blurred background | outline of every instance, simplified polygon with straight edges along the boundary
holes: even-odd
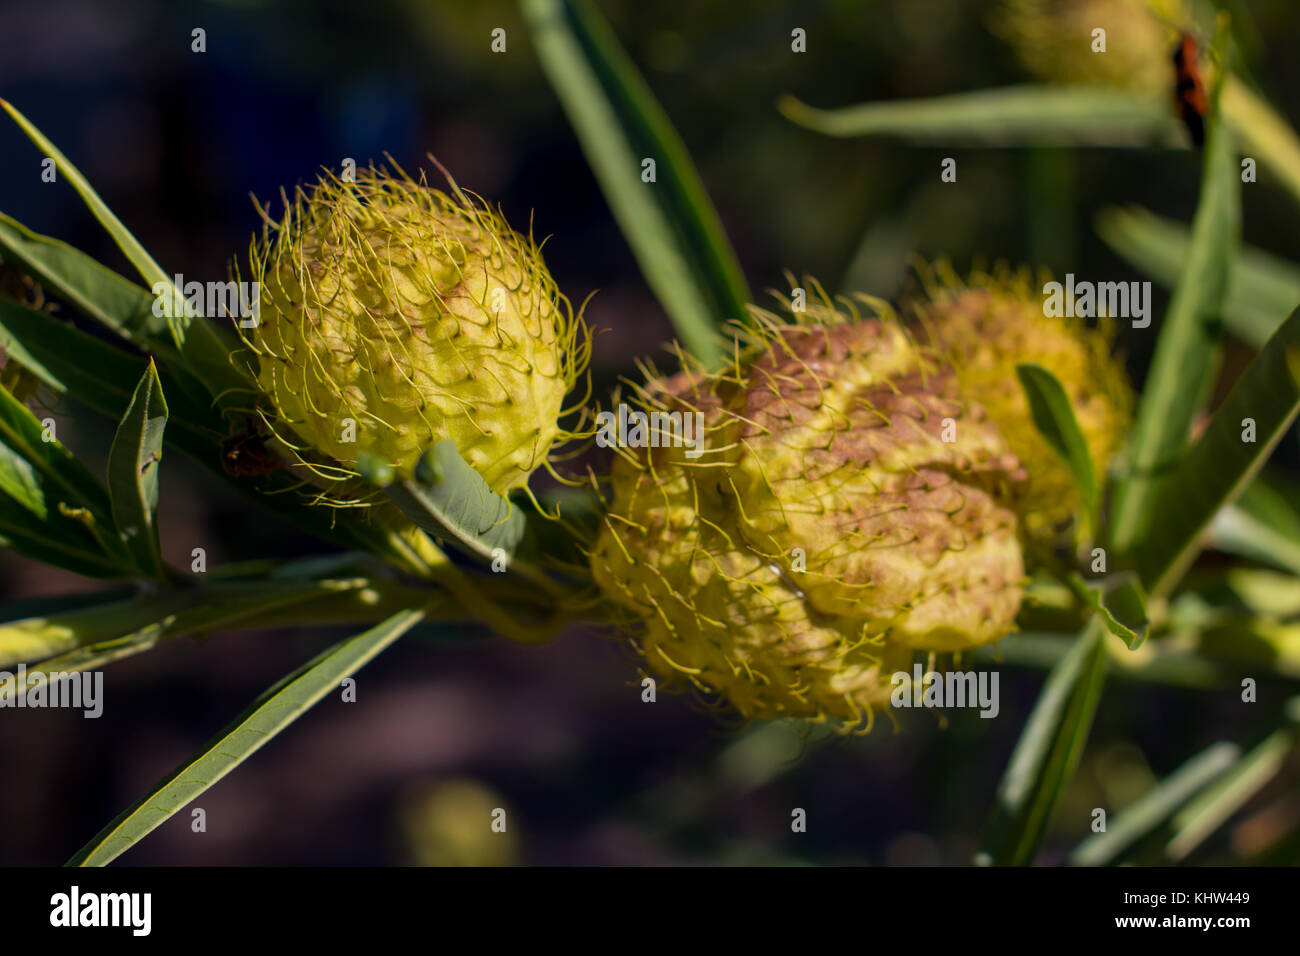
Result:
[[[359,673],[355,705],[327,699],[199,800],[208,830],[194,834],[183,811],[123,858],[121,864],[367,864],[513,862],[538,864],[789,863],[967,864],[1011,749],[1041,686],[1043,671],[1001,667],[1001,715],[906,713],[904,726],[849,740],[779,723],[744,729],[673,696],[642,704],[635,657],[610,636],[576,629],[545,648],[525,648],[459,628],[409,636]],[[576,303],[596,292],[585,314],[598,335],[592,367],[600,397],[644,355],[668,367],[669,322],[647,287],[538,64],[518,8],[508,0],[227,0],[0,0],[0,90],[60,147],[168,272],[219,281],[260,225],[249,194],[265,201],[350,157],[362,164],[387,152],[410,172],[435,155],[465,186],[498,203],[518,230],[532,222],[560,288]],[[958,0],[597,2],[685,140],[755,291],[784,286],[783,270],[816,275],[831,289],[894,297],[906,283],[908,255],[948,256],[960,270],[1006,260],[1112,279],[1139,279],[1091,231],[1097,207],[1133,201],[1186,222],[1195,207],[1200,158],[1192,150],[959,150],[823,138],[784,121],[773,102],[786,92],[818,107],[943,94],[1027,81],[1013,54],[988,26],[994,4]],[[105,670],[106,708],[98,721],[64,710],[6,710],[0,720],[0,864],[58,864],[278,679],[342,634],[288,629],[173,642]],[[1042,858],[1053,863],[1088,833],[1093,806],[1113,813],[1213,740],[1249,738],[1254,727],[1235,695],[1111,681],[1082,767],[1062,804]],[[217,563],[327,550],[175,454],[162,481],[163,556],[187,567],[193,546]],[[67,241],[127,274],[125,262],[67,184],[40,182],[40,154],[8,123],[0,125],[0,209],[35,230]],[[1300,807],[1286,773],[1192,858],[1203,863],[1294,862],[1300,857]],[[1295,124],[1300,81],[1295,0],[1232,2],[1249,20],[1249,74]],[[1300,261],[1294,206],[1264,184],[1243,191],[1245,234],[1250,243]],[[0,596],[7,599],[94,590],[100,585],[0,551]],[[63,443],[101,463],[112,434],[110,423],[72,404],[50,408]],[[507,837],[471,833],[495,807],[508,810]],[[1122,342],[1139,383],[1151,339]],[[936,172],[943,155],[959,156],[959,186],[942,185]],[[790,30],[807,30],[808,53],[791,54]],[[1293,435],[1278,454],[1293,469],[1300,455]],[[792,809],[807,810],[807,833],[791,833]],[[491,53],[491,30],[505,28],[507,52]],[[193,29],[205,30],[206,52],[191,52]]]

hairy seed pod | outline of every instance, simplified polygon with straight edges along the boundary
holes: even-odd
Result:
[[[1022,595],[1023,569],[1014,513],[1001,503],[1024,477],[1018,463],[981,409],[959,398],[954,374],[912,342],[896,322],[861,318],[827,303],[809,308],[807,321],[794,325],[754,310],[764,327],[734,367],[716,375],[693,369],[638,389],[638,403],[647,415],[701,415],[704,429],[702,444],[621,449],[610,478],[613,501],[590,555],[594,576],[606,595],[627,612],[650,669],[659,676],[723,698],[745,717],[802,717],[831,720],[842,727],[869,727],[874,709],[888,704],[891,675],[910,666],[915,650],[958,651],[1001,638],[1012,628]]]
[[[1156,96],[1167,96],[1173,85],[1170,55],[1181,28],[1191,24],[1184,0],[1005,0],[994,17],[994,29],[1011,43],[1021,61],[1031,72],[1047,80],[1064,83],[1121,86]],[[1098,28],[1105,31],[1105,50],[1093,50],[1101,40],[1093,34]]]
[[[454,185],[451,196],[406,177],[370,167],[348,182],[327,174],[314,186],[297,192],[279,224],[271,224],[251,249],[252,278],[260,283],[260,321],[244,338],[255,356],[258,382],[273,407],[276,437],[285,445],[344,466],[316,472],[325,478],[347,478],[363,452],[409,477],[421,453],[440,439],[453,439],[463,458],[500,494],[523,485],[563,434],[559,421],[564,400],[586,360],[590,338],[551,277],[533,240],[512,231],[498,214]]]
[[[931,283],[929,300],[915,305],[925,337],[955,367],[963,394],[985,407],[1027,472],[1028,482],[1018,504],[1025,532],[1041,539],[1055,538],[1060,527],[1078,513],[1082,503],[1067,465],[1039,433],[1015,368],[1020,363],[1035,363],[1049,370],[1064,387],[1089,448],[1099,483],[1121,447],[1131,419],[1133,396],[1121,361],[1113,355],[1114,323],[1103,318],[1095,328],[1086,327],[1084,319],[1045,315],[1041,297],[1027,272],[991,276],[976,274],[964,283],[940,265],[943,283]]]

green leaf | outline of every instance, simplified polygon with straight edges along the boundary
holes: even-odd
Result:
[[[1178,863],[1183,861],[1280,771],[1296,743],[1296,728],[1288,726],[1274,732],[1237,762],[1204,791],[1177,813],[1173,820],[1174,834],[1165,847],[1165,855],[1170,862]]]
[[[1151,519],[1158,480],[1174,465],[1184,449],[1193,419],[1205,400],[1218,362],[1219,322],[1227,287],[1230,265],[1236,253],[1240,226],[1240,178],[1230,132],[1219,118],[1217,87],[1207,125],[1202,186],[1188,253],[1160,332],[1130,441],[1131,472],[1117,489],[1111,522],[1112,546],[1122,555],[1129,554],[1154,526]],[[1216,41],[1219,63],[1226,63],[1225,30]],[[1152,593],[1151,580],[1144,578]]]
[[[194,321],[185,308],[177,308],[176,303],[184,300],[172,280],[101,199],[78,169],[24,116],[6,100],[0,98],[0,105],[44,154],[54,160],[56,167],[144,279],[161,303],[174,346],[185,366],[219,402],[224,402],[231,391],[247,391],[251,384],[229,359],[235,346],[231,336],[220,331],[214,321]],[[64,266],[71,262],[80,266],[71,276],[80,283],[85,297],[98,311],[87,312],[94,317],[99,313],[110,314],[111,305],[120,305],[127,292],[105,275],[108,270],[92,268],[84,262],[77,263],[65,246],[61,258]],[[143,320],[128,299],[125,321],[138,328]]]
[[[34,468],[27,460],[13,451],[6,445],[0,445],[0,490],[44,522],[48,514],[43,492]]]
[[[177,360],[179,356],[171,340],[165,317],[155,316],[153,310],[155,299],[149,292],[66,243],[35,233],[8,216],[0,214],[0,249],[47,289],[80,312],[142,348],[166,360]]]
[[[1231,265],[1223,315],[1226,329],[1258,349],[1264,344],[1285,317],[1300,305],[1300,266],[1254,247],[1244,247]],[[1132,206],[1124,208],[1108,207],[1097,214],[1096,232],[1120,258],[1166,287],[1175,286],[1190,246],[1190,230],[1181,223],[1160,217],[1142,207]]]
[[[1230,742],[1220,742],[1209,747],[1183,765],[1110,821],[1106,831],[1095,834],[1079,844],[1069,857],[1068,864],[1078,866],[1106,866],[1119,862],[1147,837],[1157,832],[1192,796],[1223,775],[1241,756],[1241,748]]]
[[[994,808],[974,862],[981,865],[1026,865],[1031,864],[1064,788],[1075,769],[1089,733],[1107,669],[1106,625],[1095,617],[1076,638],[1070,651],[1051,671],[1016,746],[999,787]]]
[[[147,575],[162,579],[167,574],[160,550],[156,517],[158,490],[158,466],[161,460],[163,436],[167,421],[168,411],[155,368],[151,361],[117,430],[108,458],[108,487],[116,523],[140,570]]]
[[[214,738],[194,757],[105,827],[68,862],[73,866],[101,866],[111,862],[246,760],[253,753],[337,687],[342,680],[358,670],[422,619],[421,610],[406,610],[393,615],[374,628],[335,645],[271,688]]]
[[[1166,595],[1199,551],[1201,533],[1218,511],[1246,488],[1300,412],[1300,308],[1282,325],[1243,374],[1215,414],[1203,435],[1172,473],[1153,485],[1147,506],[1149,531],[1132,552],[1135,566],[1153,594]],[[1247,418],[1254,422],[1254,441],[1242,440]]]
[[[1296,201],[1300,201],[1300,138],[1287,120],[1272,106],[1248,87],[1239,77],[1232,75],[1226,79],[1223,95],[1223,112],[1228,122],[1240,138],[1243,154],[1259,159],[1260,165],[1269,169]]]
[[[509,501],[492,491],[480,475],[461,458],[453,441],[440,441],[423,455],[416,470],[416,479],[397,482],[386,487],[387,494],[416,525],[436,538],[453,541],[465,552],[488,564],[498,557],[497,548],[509,559],[513,558],[527,528],[525,513]]]
[[[1218,510],[1209,528],[1207,546],[1244,556],[1300,575],[1300,504],[1300,487],[1281,488],[1281,476],[1262,472],[1241,494],[1237,500]]]
[[[716,331],[726,319],[743,319],[750,296],[737,260],[683,143],[611,30],[593,6],[583,0],[524,0],[523,8],[541,65],[577,134],[586,157],[650,287],[667,312],[688,351],[709,365],[721,360],[725,352]],[[642,182],[642,160],[648,158],[656,162],[656,182]]]
[[[0,666],[64,656],[89,648],[103,648],[115,642],[157,641],[184,635],[197,635],[260,623],[267,615],[310,603],[314,608],[341,595],[354,594],[372,586],[367,578],[322,581],[294,579],[222,582],[141,594],[124,600],[112,599],[74,610],[37,613],[22,619],[0,623]]]
[[[999,88],[932,98],[871,102],[833,110],[815,109],[788,95],[779,100],[776,107],[788,119],[811,130],[835,137],[890,136],[913,142],[989,147],[1018,146],[1097,146],[1101,147],[1173,145],[1183,142],[1179,124],[1166,101],[1110,87],[1058,86],[1031,85]]]
[[[1144,642],[1148,634],[1149,620],[1145,605],[1145,598],[1136,575],[1131,572],[1120,572],[1100,581],[1087,581],[1077,574],[1072,575],[1072,583],[1076,591],[1100,616],[1111,633],[1123,640],[1130,650],[1137,650]]]
[[[46,428],[25,405],[20,402],[6,389],[0,387],[0,441],[30,465],[33,476],[39,474],[51,500],[64,502],[71,507],[88,509],[99,521],[107,523],[110,513],[109,501],[99,481],[58,440],[47,440]]]
[[[1029,404],[1036,428],[1046,441],[1060,456],[1070,472],[1085,508],[1089,529],[1096,529],[1099,506],[1099,488],[1096,474],[1086,439],[1078,423],[1068,396],[1064,388],[1051,372],[1039,365],[1026,363],[1018,365],[1016,371]]]

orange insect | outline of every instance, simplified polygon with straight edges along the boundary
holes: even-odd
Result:
[[[267,448],[265,439],[258,431],[252,418],[245,418],[240,429],[232,431],[221,443],[222,464],[225,471],[234,476],[258,476],[270,474],[284,467],[283,462]]]
[[[1192,34],[1183,31],[1173,55],[1176,76],[1175,95],[1175,107],[1186,125],[1193,142],[1198,147],[1203,144],[1205,135],[1205,118],[1209,109],[1209,102],[1204,83],[1199,69],[1197,41]]]

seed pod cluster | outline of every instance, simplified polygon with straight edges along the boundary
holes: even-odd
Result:
[[[1000,638],[1012,629],[1021,598],[1023,567],[1014,512],[1009,506],[1024,478],[1023,469],[981,407],[960,397],[955,373],[891,319],[861,318],[852,305],[824,300],[793,321],[755,310],[760,329],[723,374],[694,369],[642,386],[637,399],[646,412],[702,414],[706,429],[701,451],[672,446],[622,449],[610,477],[611,503],[590,555],[594,575],[605,594],[624,610],[651,670],[661,677],[725,700],[746,717],[802,717],[829,720],[841,727],[870,728],[874,711],[888,702],[891,674],[909,668],[915,651],[960,651]]]

